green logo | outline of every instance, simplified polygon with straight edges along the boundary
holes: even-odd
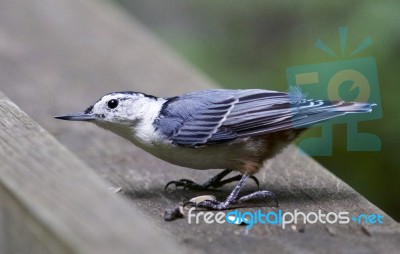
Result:
[[[369,36],[357,47],[349,54],[346,52],[347,28],[343,27],[339,29],[341,54],[340,56],[328,47],[322,40],[318,39],[315,46],[336,59],[330,62],[289,67],[286,71],[289,89],[298,86],[301,90],[309,98],[333,101],[341,100],[348,101],[367,102],[377,104],[371,113],[365,114],[351,114],[331,120],[315,126],[321,128],[321,137],[306,138],[299,143],[299,147],[308,154],[314,156],[328,156],[332,155],[332,124],[347,123],[347,151],[379,151],[381,148],[381,142],[379,137],[370,133],[362,133],[358,132],[358,122],[382,118],[382,111],[380,97],[376,62],[373,57],[354,58],[357,54],[372,45],[372,40]]]

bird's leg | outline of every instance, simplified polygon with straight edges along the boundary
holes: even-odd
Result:
[[[222,186],[231,182],[238,181],[241,179],[241,175],[237,175],[224,180],[222,180],[225,176],[229,174],[233,170],[227,169],[213,177],[203,184],[198,184],[193,181],[189,179],[181,179],[177,181],[172,181],[166,184],[165,189],[166,190],[169,186],[173,184],[177,187],[183,187],[184,189],[199,190],[206,190],[210,188],[210,187],[217,188],[221,187]],[[254,180],[257,185],[258,186],[259,186],[259,182],[257,178],[253,176],[249,177]]]
[[[276,198],[276,196],[273,192],[265,190],[260,190],[255,192],[254,192],[244,196],[238,198],[233,202],[235,203],[239,203],[250,200],[259,199],[264,199],[270,197],[275,203],[275,207],[278,207],[278,202]]]
[[[249,175],[248,174],[244,174],[241,178],[239,182],[235,187],[231,193],[229,195],[224,202],[219,201],[215,200],[207,200],[200,202],[196,204],[193,204],[193,202],[189,202],[184,205],[190,204],[196,206],[194,207],[199,207],[206,208],[214,210],[221,210],[225,209],[232,203],[237,199],[239,193],[245,182],[249,177]]]
[[[277,204],[275,196],[272,192],[263,190],[259,191],[243,196],[239,198],[238,196],[241,189],[246,181],[250,176],[247,174],[243,174],[239,182],[232,191],[229,195],[224,202],[219,201],[215,200],[207,200],[197,203],[189,202],[184,205],[192,205],[196,207],[206,208],[212,210],[223,210],[228,208],[232,204],[250,200],[257,199],[263,199],[267,197],[271,197]]]
[[[239,174],[235,176],[234,176],[219,182],[217,186],[214,185],[213,187],[216,188],[222,186],[231,182],[238,181],[240,181],[242,177],[243,176]],[[259,187],[259,180],[254,176],[249,176],[249,178],[253,180],[256,184],[258,189]]]

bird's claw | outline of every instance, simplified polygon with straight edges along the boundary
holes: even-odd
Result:
[[[209,188],[202,185],[198,184],[193,181],[189,179],[181,179],[176,181],[171,181],[167,183],[165,187],[165,191],[167,190],[170,185],[175,185],[176,188],[181,187],[183,187],[184,191],[185,189],[196,190],[205,190]]]
[[[258,189],[259,189],[260,185],[259,180],[254,176],[250,176],[249,178],[253,180],[256,184]]]
[[[182,179],[175,181],[171,181],[166,184],[164,188],[166,192],[168,188],[171,185],[175,185],[175,188],[182,187],[183,187],[183,190],[189,189],[192,190],[207,190],[211,187],[216,189],[217,188],[224,186],[226,184],[231,183],[229,182],[239,181],[241,177],[241,175],[237,175],[232,177],[225,180],[213,181],[209,181],[204,184],[198,184],[193,181],[189,179]],[[258,189],[259,187],[259,181],[255,176],[251,176],[248,178],[251,178],[256,184]]]

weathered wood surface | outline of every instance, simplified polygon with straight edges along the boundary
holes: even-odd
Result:
[[[169,96],[192,90],[216,86],[170,52],[144,28],[117,8],[104,2],[84,0],[76,1],[59,0],[15,1],[1,1],[0,16],[0,89],[61,142],[110,184],[123,188],[123,195],[140,210],[140,216],[150,220],[150,227],[163,232],[163,239],[168,237],[171,247],[187,247],[194,253],[217,252],[221,253],[240,252],[265,253],[275,251],[288,253],[307,252],[338,252],[357,253],[396,252],[400,247],[400,229],[399,224],[310,158],[298,155],[292,146],[275,159],[267,163],[264,170],[258,175],[262,188],[276,192],[282,210],[291,212],[295,209],[306,212],[322,210],[326,212],[348,211],[352,215],[378,213],[385,215],[384,225],[337,225],[309,224],[283,230],[275,225],[257,225],[249,231],[240,226],[211,224],[189,225],[185,219],[169,222],[164,221],[162,215],[165,208],[171,208],[181,201],[207,192],[181,191],[166,193],[163,189],[166,182],[182,178],[189,178],[202,182],[218,171],[197,171],[173,166],[154,158],[113,134],[84,123],[70,123],[51,119],[55,115],[84,109],[91,103],[107,92],[121,90],[134,90],[162,96]],[[253,203],[247,210],[254,211],[261,208],[263,212],[278,210],[267,205]],[[225,197],[233,186],[226,186],[220,192],[211,192],[219,198]],[[43,189],[39,192],[30,195],[46,197],[50,189]],[[70,188],[77,184],[85,184],[83,180],[79,182],[58,183]],[[122,220],[130,220],[125,216],[129,206],[121,203],[123,213]],[[92,196],[84,196],[89,210],[92,205]],[[55,222],[50,220],[41,225],[45,227]],[[112,209],[109,202],[103,204],[106,209]],[[63,231],[67,239],[71,238],[70,232]],[[38,185],[33,181],[29,186],[36,189]],[[254,190],[254,186],[249,184],[246,191]],[[132,213],[132,221],[136,222],[136,214]],[[102,187],[98,183],[96,193]],[[348,166],[351,171],[351,161]]]
[[[136,253],[151,252],[156,253],[160,248],[169,253],[177,253],[178,249],[169,244],[165,237],[155,230],[139,213],[134,206],[108,190],[107,184],[83,163],[61,145],[51,136],[35,123],[24,113],[0,93],[0,213],[0,253],[116,253]]]

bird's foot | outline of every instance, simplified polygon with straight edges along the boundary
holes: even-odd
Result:
[[[237,175],[224,180],[222,180],[222,177],[214,177],[207,181],[206,183],[202,184],[195,183],[195,182],[189,179],[182,179],[175,181],[171,181],[166,184],[165,189],[166,190],[170,185],[174,185],[176,188],[181,187],[183,187],[184,191],[185,189],[196,190],[209,190],[207,189],[212,188],[216,189],[225,185],[232,182],[239,181],[241,181],[240,180],[242,176],[241,175]],[[250,176],[249,178],[251,178],[256,184],[259,189],[259,183],[258,179],[254,176]]]
[[[208,189],[209,186],[198,184],[193,181],[189,179],[182,179],[175,181],[171,181],[166,184],[165,189],[166,191],[170,185],[174,185],[176,188],[183,187],[183,189],[198,190],[204,190]]]
[[[278,207],[278,204],[276,196],[273,192],[264,190],[260,190],[241,197],[235,198],[237,199],[230,200],[230,196],[228,196],[228,197],[224,202],[216,200],[205,200],[197,203],[195,202],[190,201],[185,203],[184,206],[190,206],[202,208],[205,208],[209,210],[223,210],[228,209],[230,205],[240,203],[251,200],[264,200],[268,198],[271,198],[275,203],[275,207]]]
[[[264,200],[268,198],[272,199],[275,203],[275,207],[277,207],[279,206],[276,195],[273,192],[265,190],[260,190],[243,196],[238,198],[233,202],[235,203],[239,203],[251,200]]]

